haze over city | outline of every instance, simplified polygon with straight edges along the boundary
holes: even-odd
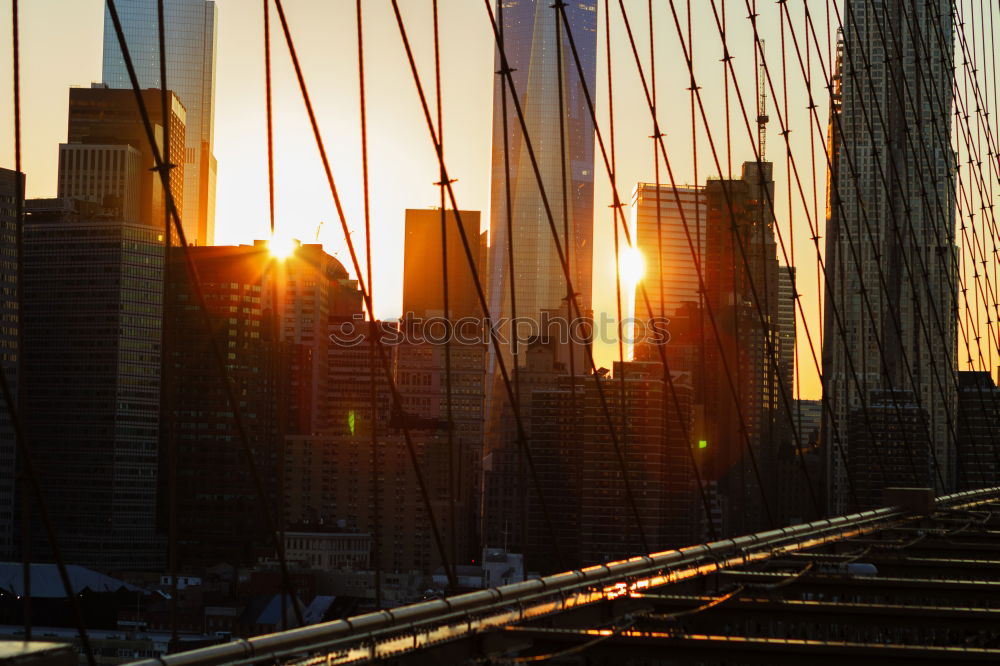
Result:
[[[0,658],[26,666],[255,666],[551,663],[573,665],[1000,662],[995,553],[1000,549],[1000,235],[995,206],[1000,180],[1000,74],[995,53],[1000,7],[973,0],[0,0],[0,640]]]
[[[400,317],[403,211],[408,208],[438,205],[436,160],[389,4],[365,2],[368,113],[371,166],[375,306],[379,317]],[[215,148],[219,163],[216,243],[243,243],[268,236],[266,146],[262,139],[265,128],[261,13],[241,0],[219,0]],[[66,90],[101,79],[103,4],[99,0],[22,2],[23,66],[33,68],[24,81],[24,146],[28,197],[54,195],[57,144],[65,139]],[[492,35],[486,11],[480,2],[441,0],[442,67],[446,156],[460,206],[489,216],[492,80],[483,74],[493,70]],[[355,23],[337,18],[354,10],[350,0],[321,3],[300,0],[287,3],[286,10],[356,243],[363,232]],[[345,260],[345,247],[291,66],[278,29],[273,32],[273,58],[277,228],[307,243],[318,239],[328,251]],[[653,180],[651,123],[642,92],[622,23],[612,22],[615,99],[628,100],[615,106],[619,196],[628,204],[635,182]],[[654,20],[666,27],[656,45],[658,93],[670,103],[660,105],[660,119],[678,182],[694,182],[688,80],[668,7],[654,2]],[[724,106],[720,41],[714,19],[708,9],[692,13],[692,30],[701,37],[695,43],[694,61],[715,139],[724,143]],[[792,147],[800,156],[807,197],[822,220],[824,193],[822,154],[816,157],[815,179],[809,171],[810,141],[817,141],[807,114],[808,97],[796,64],[789,63],[788,86]],[[729,42],[747,105],[755,105],[753,38],[742,3],[728,2]],[[428,91],[433,88],[432,25],[427,9],[405,3],[401,6]],[[813,267],[816,255],[797,193],[788,217],[788,196],[776,197],[777,223],[792,230],[798,264]],[[594,248],[611,246],[611,190],[600,160],[595,167]],[[594,310],[614,314],[614,259],[605,252],[594,261]],[[731,104],[734,172],[742,161],[753,159],[753,151],[733,93]],[[813,278],[799,280],[803,306],[817,332],[820,324],[815,268],[801,269]],[[598,40],[597,113],[603,127],[607,122],[607,85],[603,39]],[[700,118],[696,135],[704,154],[699,158],[699,181],[716,174]],[[802,398],[819,397],[819,379],[810,362],[800,365]],[[819,65],[815,62],[813,91],[819,116],[825,119],[828,109]],[[778,62],[780,37],[775,20],[761,23],[760,32]],[[771,154],[782,157],[784,144],[776,120],[770,130]],[[10,88],[10,52],[0,53],[0,85]],[[646,2],[626,2],[634,22],[645,24]],[[596,349],[602,365],[609,365],[618,352],[613,342]],[[2,163],[12,163],[12,136],[7,133],[0,137]],[[637,47],[648,61],[648,31],[635,28]],[[775,182],[786,182],[784,159],[775,159]],[[0,104],[0,120],[11,125],[11,106]],[[52,44],[73,44],[73,49],[51,49]],[[801,7],[788,9],[800,21]],[[783,97],[780,76],[773,83]]]

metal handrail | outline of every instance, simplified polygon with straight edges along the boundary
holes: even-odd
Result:
[[[413,636],[412,649],[463,637],[495,627],[614,598],[635,589],[648,589],[720,570],[868,533],[893,523],[916,517],[902,507],[886,507],[669,551],[646,555],[441,599],[437,599],[348,618],[169,655],[159,658],[132,662],[132,666],[204,666],[298,659],[323,651],[346,650],[353,646],[375,654],[379,640],[396,640],[401,634]],[[1000,488],[989,488],[942,496],[935,501],[936,508],[961,508],[1000,498]]]

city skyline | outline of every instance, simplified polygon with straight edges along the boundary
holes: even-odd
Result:
[[[186,113],[185,149],[182,155],[184,199],[181,208],[186,238],[198,245],[214,245],[216,173],[217,167],[213,149],[217,14],[213,0],[185,0],[164,4],[164,20],[167,26],[165,38],[168,84],[184,106]],[[136,67],[136,75],[141,88],[161,88],[157,22],[157,3],[153,0],[132,0],[122,3],[120,15],[123,31]],[[102,83],[110,88],[132,89],[110,13],[105,11],[102,69]]]
[[[0,0],[0,35],[9,1],[12,68],[12,132],[0,132],[0,573],[0,637],[25,654],[49,639],[74,641],[45,659],[55,665],[140,660],[130,666],[391,662],[550,661],[571,664],[671,663],[953,660],[1000,662],[988,557],[1000,540],[1000,344],[1000,112],[1000,72],[994,52],[1000,13],[973,0],[653,1],[631,0],[336,0],[33,0]],[[124,31],[134,48],[119,62],[114,41]]]
[[[427,133],[417,114],[393,114],[398,103],[420,110],[390,8],[365,4],[366,57],[372,186],[383,195],[372,199],[376,272],[374,290],[377,317],[390,319],[401,314],[401,242],[405,208],[437,205],[435,158]],[[246,142],[247,133],[262,137],[264,125],[260,12],[241,12],[232,0],[218,0],[218,37],[215,148],[219,163],[216,243],[240,243],[267,236],[265,142]],[[460,208],[481,211],[484,221],[489,219],[491,121],[494,44],[485,9],[477,3],[441,2],[446,157]],[[363,239],[356,109],[356,39],[352,21],[334,21],[332,10],[306,2],[286,2],[286,11],[307,79],[317,79],[311,90],[356,245]],[[276,15],[272,15],[272,52],[275,93],[277,229],[306,242],[319,241],[346,264],[347,256],[280,34]],[[62,4],[54,1],[22,5],[22,68],[31,64],[39,73],[37,80],[24,81],[24,104],[39,112],[24,115],[25,161],[28,197],[54,195],[54,159],[46,155],[66,137],[49,125],[50,119],[59,127],[67,87],[101,80],[101,40],[77,40],[81,52],[71,60],[51,50],[41,51],[31,37],[40,31],[44,12]],[[684,95],[685,103],[662,107],[660,122],[678,183],[693,183],[687,79],[681,69],[666,66],[681,57],[676,36],[666,29],[656,44],[659,95]],[[652,182],[651,120],[645,106],[616,104],[618,196],[627,205],[636,182]],[[696,45],[695,67],[707,94],[721,100],[720,44],[711,12],[696,12],[693,25],[709,38]],[[616,99],[635,99],[642,94],[620,17],[613,7],[611,27]],[[430,13],[404,4],[402,13],[412,37],[425,88],[434,88]],[[611,247],[610,183],[599,154],[594,165],[594,247]],[[76,4],[43,20],[48,32],[76,32],[81,24],[103,29],[103,7],[98,0]],[[594,256],[594,312],[614,313],[614,258],[610,252]],[[597,46],[598,74],[594,93],[599,125],[608,140],[604,38],[600,33]],[[752,156],[750,141],[739,125],[739,108],[733,98],[732,160],[735,167]],[[729,7],[730,40],[749,55],[753,34],[741,11]],[[820,322],[815,277],[801,280],[802,302],[815,330]],[[793,201],[794,242],[808,258],[812,249],[800,204]],[[645,2],[626,3],[640,52],[649,47],[644,34]],[[789,136],[801,159],[809,155],[808,127],[803,111],[795,122],[800,129]],[[735,59],[744,96],[752,94],[754,74],[752,57]],[[819,397],[819,382],[812,367],[806,364],[801,379],[801,397]],[[707,109],[716,139],[722,138],[723,108],[715,103]],[[599,365],[610,366],[617,350],[613,342],[594,348]],[[0,164],[12,167],[12,143],[7,135],[0,137]],[[806,100],[800,76],[789,73],[790,96]],[[779,195],[776,202],[779,225],[788,229],[787,198]],[[823,201],[822,158],[816,161],[817,190],[806,197]],[[716,172],[705,156],[697,173],[700,184]],[[654,19],[669,29],[672,20],[666,8],[658,8]],[[321,81],[345,88],[342,99],[332,98]],[[786,179],[783,159],[774,168],[780,190]],[[825,96],[817,80],[813,90],[822,115]],[[10,54],[0,54],[0,86],[9,76],[4,67]],[[697,134],[700,147],[707,147],[706,136],[699,120]],[[771,150],[778,150],[782,142],[774,126]],[[777,39],[777,30],[763,25],[762,36]],[[598,23],[603,27],[603,6],[597,6]],[[669,181],[661,164],[661,184]],[[0,106],[0,120],[11,112]]]

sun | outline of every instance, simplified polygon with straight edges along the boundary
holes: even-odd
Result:
[[[284,260],[290,257],[295,253],[299,246],[299,241],[287,236],[277,234],[272,237],[268,243],[268,250],[272,257],[279,260]]]
[[[636,247],[625,246],[620,249],[619,256],[619,272],[621,280],[624,286],[629,287],[634,287],[640,282],[644,275],[645,271],[645,261],[642,253]]]

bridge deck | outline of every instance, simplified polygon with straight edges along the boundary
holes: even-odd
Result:
[[[557,663],[574,663],[585,654],[589,663],[621,663],[655,657],[668,663],[718,661],[745,663],[840,663],[853,658],[885,663],[1000,662],[1000,514],[994,515],[1000,487],[939,498],[930,512],[911,505],[884,508],[563,573],[529,581],[173,655],[136,666],[206,666],[213,664],[293,663],[297,664],[412,663],[464,663],[490,658],[494,664],[551,658]]]

